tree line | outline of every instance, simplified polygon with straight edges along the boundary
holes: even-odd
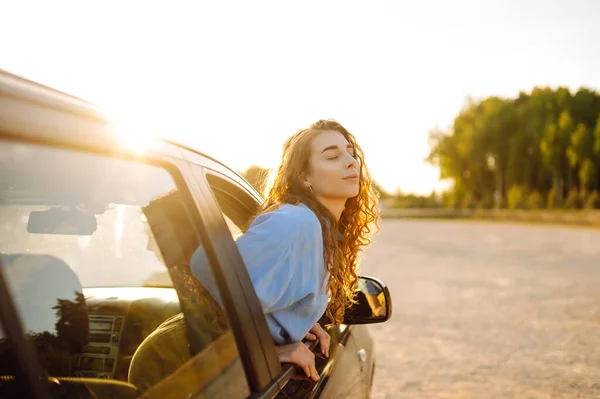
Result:
[[[560,87],[556,89],[535,87],[530,93],[520,92],[516,98],[502,98],[494,96],[479,100],[469,99],[447,130],[436,128],[429,132],[430,153],[427,160],[440,169],[440,179],[451,179],[452,188],[430,203],[453,207],[495,207],[536,209],[541,208],[599,208],[600,168],[600,97],[598,93],[587,88],[581,88],[573,94],[568,88]]]

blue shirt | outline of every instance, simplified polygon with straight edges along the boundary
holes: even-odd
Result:
[[[250,276],[267,321],[270,332],[276,344],[282,344],[301,341],[310,329],[321,317],[325,311],[328,302],[327,285],[328,276],[323,259],[323,245],[321,225],[316,215],[305,205],[301,203],[298,205],[284,204],[274,211],[262,214],[255,218],[245,234],[237,239],[236,244]],[[223,305],[203,250],[200,246],[195,252],[190,262],[193,275],[199,280],[218,302]]]

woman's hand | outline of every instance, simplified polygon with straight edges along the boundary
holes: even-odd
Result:
[[[320,344],[321,352],[324,356],[328,358],[329,356],[330,339],[330,335],[321,327],[319,323],[316,323],[309,331],[306,336],[306,339],[314,341],[316,339],[318,339]]]
[[[281,345],[276,345],[276,350],[280,363],[292,363],[298,365],[303,369],[306,376],[314,381],[318,381],[320,378],[315,366],[315,356],[304,343],[300,342],[296,343]]]

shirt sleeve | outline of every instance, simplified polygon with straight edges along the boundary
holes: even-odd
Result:
[[[325,271],[323,259],[323,248],[321,226],[316,216],[308,209],[290,205],[282,207],[275,211],[260,215],[255,219],[245,234],[235,242],[245,264],[264,313],[272,313],[285,309],[298,302],[323,290]],[[199,255],[195,253],[192,259],[192,271],[196,276],[200,262]],[[201,280],[207,280],[205,275]]]

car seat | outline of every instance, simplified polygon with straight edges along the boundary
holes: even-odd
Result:
[[[168,376],[175,371],[191,357],[189,344],[183,313],[171,317],[164,322],[146,338],[134,353],[129,370],[128,381],[144,392]]]

